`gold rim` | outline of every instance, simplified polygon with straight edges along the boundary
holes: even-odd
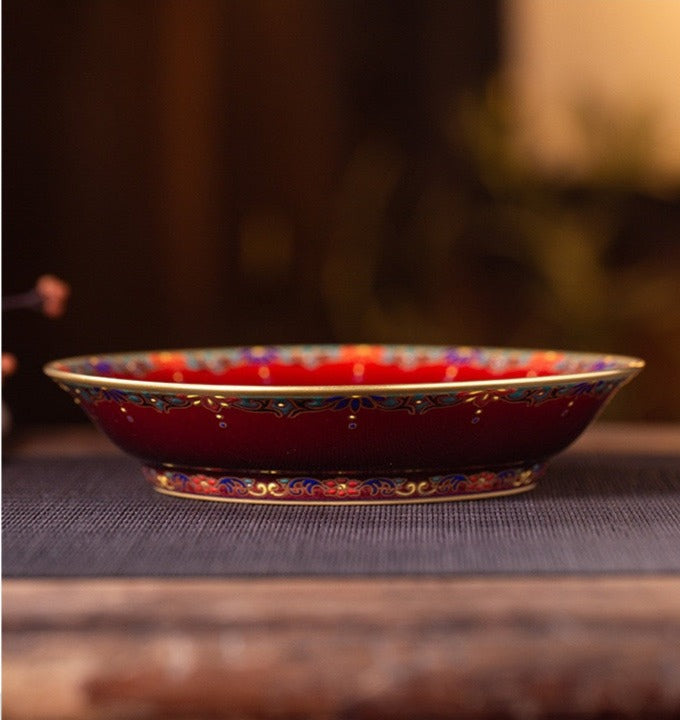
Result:
[[[419,393],[447,393],[503,387],[534,387],[555,383],[559,384],[589,380],[621,379],[628,381],[644,368],[645,362],[640,358],[618,355],[555,350],[479,347],[478,350],[529,353],[553,352],[573,357],[599,358],[619,364],[615,369],[533,377],[433,383],[398,383],[361,385],[357,384],[341,385],[242,385],[159,382],[91,375],[63,370],[57,366],[89,361],[92,356],[77,356],[51,361],[43,367],[44,373],[56,381],[81,385],[159,393],[219,396],[223,395],[257,397],[311,397],[341,395],[347,396],[378,395],[393,395]],[[189,349],[152,351],[159,354],[169,353],[213,352],[235,348],[199,348]],[[96,357],[107,358],[119,358],[129,356],[143,357],[149,352],[133,352],[129,353],[108,353]]]
[[[316,500],[312,501],[296,500],[259,499],[241,498],[231,498],[187,493],[165,489],[156,486],[152,486],[155,491],[161,494],[186,499],[215,502],[256,505],[266,504],[271,505],[310,506],[354,506],[420,504],[438,502],[443,502],[488,499],[519,494],[535,489],[537,482],[524,486],[505,490],[430,498],[367,500]]]

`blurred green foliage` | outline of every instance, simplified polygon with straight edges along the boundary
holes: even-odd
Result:
[[[366,141],[355,149],[337,198],[333,235],[325,260],[322,290],[338,340],[441,342],[554,347],[635,354],[647,359],[647,369],[609,412],[612,417],[632,419],[676,419],[680,417],[680,182],[659,194],[646,186],[653,123],[648,116],[628,117],[591,103],[575,103],[575,113],[590,159],[588,171],[577,177],[542,174],[517,143],[511,98],[496,81],[483,96],[462,98],[441,129],[441,147],[436,158],[410,156],[384,139]]]

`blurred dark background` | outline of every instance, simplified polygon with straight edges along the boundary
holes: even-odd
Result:
[[[2,391],[19,424],[83,419],[67,397],[40,375],[41,364],[54,357],[122,350],[285,342],[423,342],[555,347],[636,354],[648,359],[648,368],[609,410],[611,417],[639,420],[680,419],[680,162],[665,162],[661,109],[642,96],[620,106],[586,86],[561,95],[572,120],[553,119],[552,138],[546,128],[553,105],[534,90],[556,87],[557,70],[576,54],[567,41],[580,36],[548,13],[558,5],[543,2],[544,30],[530,0],[451,2],[444,0],[3,0],[3,296],[27,290],[43,272],[55,273],[72,284],[68,314],[55,322],[28,310],[3,314],[3,349],[17,354],[21,366]],[[590,67],[609,60],[605,31],[612,23],[581,14],[579,23],[600,35]],[[634,36],[639,7],[628,1]],[[665,92],[675,97],[680,86],[669,82]],[[662,6],[641,1],[648,14]]]

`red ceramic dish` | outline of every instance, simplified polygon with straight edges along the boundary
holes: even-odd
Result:
[[[119,447],[141,460],[146,476],[159,492],[186,497],[255,502],[340,503],[416,502],[509,495],[531,489],[544,471],[546,460],[572,443],[620,387],[636,375],[645,363],[630,357],[536,350],[425,346],[354,345],[235,348],[132,353],[73,358],[51,362],[44,369]]]

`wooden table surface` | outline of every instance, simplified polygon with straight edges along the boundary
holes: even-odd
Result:
[[[3,708],[6,718],[18,720],[194,720],[226,718],[318,718],[322,719],[467,718],[680,718],[680,576],[591,576],[513,577],[326,579],[11,579],[3,584]],[[598,425],[592,428],[569,452],[600,452],[680,454],[680,426]],[[17,438],[12,451],[27,456],[117,452],[106,441],[81,428],[60,428]]]

